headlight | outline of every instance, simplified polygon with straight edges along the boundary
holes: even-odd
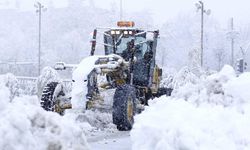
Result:
[[[116,31],[116,34],[120,34],[120,31]]]

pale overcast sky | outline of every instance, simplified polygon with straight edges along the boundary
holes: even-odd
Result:
[[[166,22],[166,20],[170,19],[176,16],[181,13],[190,12],[195,12],[196,9],[195,4],[199,0],[123,0],[125,11],[135,11],[138,9],[140,10],[147,9],[151,10],[155,17],[157,22],[161,23]],[[250,0],[202,0],[205,4],[205,9],[211,9],[211,12],[212,10],[211,16],[217,19],[222,23],[226,23],[229,19],[229,18],[234,17],[235,21],[242,22],[250,22]],[[101,7],[108,7],[108,5],[107,1],[115,1],[119,2],[121,0],[95,0],[97,5]]]
[[[195,12],[195,4],[199,0],[123,0],[124,10],[126,12],[133,12],[143,10],[149,10],[153,15],[157,24],[161,24],[174,17],[181,13],[191,12]],[[212,10],[211,16],[219,20],[224,25],[230,17],[234,17],[236,22],[242,23],[246,23],[250,22],[250,0],[202,0],[205,4],[205,8],[208,9],[208,8]],[[110,9],[112,2],[116,2],[118,7],[121,0],[94,0],[96,6],[98,7]],[[19,0],[19,2],[23,4],[22,7],[33,9],[33,3],[37,0]],[[67,0],[53,0],[55,5],[62,7],[67,5]],[[0,0],[0,3],[3,3],[7,1],[16,1],[14,0]],[[39,0],[44,3],[50,0]],[[125,18],[126,20],[126,15]]]

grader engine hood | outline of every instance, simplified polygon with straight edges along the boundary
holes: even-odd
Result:
[[[84,58],[74,71],[73,74],[73,78],[72,95],[72,99],[71,101],[73,110],[74,109],[85,109],[86,107],[86,103],[88,100],[86,96],[91,92],[91,88],[89,84],[94,84],[92,80],[94,79],[90,76],[93,75],[111,72],[119,68],[128,66],[124,59],[118,55],[113,54],[111,55],[103,56],[99,55],[91,56]]]

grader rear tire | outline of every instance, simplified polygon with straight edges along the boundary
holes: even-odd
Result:
[[[113,113],[112,111],[113,122],[117,127],[118,130],[122,131],[126,131],[131,130],[134,122],[134,116],[136,112],[136,90],[133,86],[129,85],[122,85],[116,89],[113,101]]]

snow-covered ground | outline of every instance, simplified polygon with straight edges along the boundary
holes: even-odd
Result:
[[[108,134],[104,132],[104,134],[102,135],[95,136],[91,138],[88,138],[88,141],[90,146],[92,150],[131,150],[132,148],[132,144],[130,136],[130,133],[128,132],[115,131],[112,133],[108,133]]]
[[[70,119],[66,119],[62,117],[55,113],[45,111],[40,107],[39,102],[36,96],[34,97],[27,96],[19,97],[12,99],[10,90],[6,86],[6,76],[0,76],[0,137],[1,137],[0,144],[0,149],[3,150],[60,150],[85,150],[89,149],[83,129],[86,124],[76,124],[74,120]]]
[[[84,112],[78,109],[67,110],[65,116],[60,116],[56,113],[44,111],[40,106],[37,96],[28,96],[15,94],[18,87],[16,79],[12,74],[0,75],[0,115],[2,116],[0,119],[0,137],[1,135],[0,146],[0,150],[31,150],[35,149],[42,150],[60,150],[58,149],[66,150],[70,149],[74,150],[95,149],[115,149],[120,148],[127,149],[131,149],[131,144],[129,132],[121,132],[117,131],[116,126],[112,124],[112,115],[108,112],[91,111],[89,110]],[[104,93],[107,97],[115,91],[111,91]],[[110,100],[104,99],[109,103],[110,103]],[[121,146],[126,142],[128,144]],[[42,81],[38,83],[43,83]]]
[[[189,68],[184,68],[170,78],[165,80],[168,87],[176,87],[171,97],[164,96],[150,101],[150,106],[146,108],[143,112],[135,117],[135,123],[131,132],[119,132],[112,123],[112,117],[110,112],[90,111],[83,111],[79,109],[67,110],[65,116],[60,116],[54,113],[47,112],[40,108],[38,100],[36,96],[24,96],[16,94],[16,80],[13,76],[9,75],[0,76],[0,116],[0,136],[3,138],[0,141],[0,149],[6,150],[23,149],[79,149],[108,150],[116,149],[131,150],[178,150],[182,149],[193,150],[250,150],[250,94],[247,89],[250,89],[250,73],[245,73],[237,77],[233,69],[229,66],[225,66],[219,73],[215,73],[211,75],[202,75],[198,77],[190,72]],[[107,97],[111,97],[112,91],[105,93]]]
[[[164,96],[158,99],[154,99],[146,110],[141,114],[136,116],[134,126],[131,132],[131,136],[133,144],[133,149],[154,150],[178,150],[182,149],[189,150],[245,150],[250,149],[250,99],[250,95],[248,89],[250,89],[250,73],[245,73],[236,78],[234,70],[229,66],[225,66],[221,72],[211,75],[207,77],[197,78],[194,80],[190,80],[190,78],[183,78],[182,85],[173,92],[173,96],[168,98]]]

